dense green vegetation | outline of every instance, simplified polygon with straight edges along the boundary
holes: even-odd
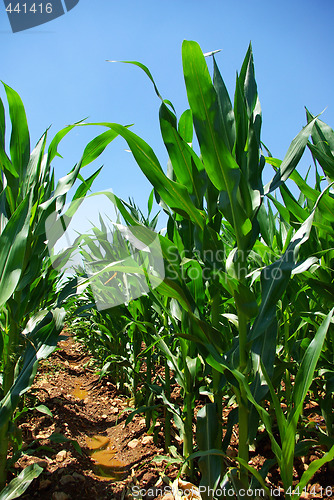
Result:
[[[102,374],[110,373],[122,389],[130,391],[137,412],[144,412],[148,429],[153,428],[158,413],[164,414],[167,453],[173,443],[170,430],[173,423],[182,441],[182,473],[191,479],[200,471],[200,485],[216,489],[231,485],[238,496],[239,489],[263,487],[269,494],[265,479],[271,466],[278,464],[287,499],[297,499],[318,468],[334,459],[333,392],[334,388],[333,271],[334,198],[331,184],[334,179],[334,131],[307,110],[305,127],[295,136],[282,162],[273,157],[261,141],[261,110],[256,85],[252,50],[250,46],[237,78],[233,104],[212,53],[214,69],[212,79],[204,56],[197,43],[185,41],[182,48],[183,68],[189,106],[178,119],[171,102],[163,100],[147,67],[135,62],[149,77],[161,102],[159,115],[161,134],[169,156],[167,174],[149,145],[125,126],[104,122],[108,130],[87,146],[80,162],[55,188],[51,164],[59,142],[71,127],[56,135],[44,160],[45,134],[30,155],[29,136],[22,104],[17,94],[6,86],[12,125],[10,158],[5,154],[4,113],[0,116],[1,207],[0,264],[1,383],[0,434],[1,449],[0,488],[6,483],[6,459],[9,436],[18,456],[22,444],[15,424],[20,398],[32,383],[38,361],[52,352],[63,324],[66,304],[73,331],[102,362]],[[76,240],[87,266],[60,291],[60,274],[51,266],[45,242],[45,219],[64,207],[65,195],[78,176],[82,182],[72,200],[85,197],[98,171],[85,182],[79,173],[82,166],[94,160],[117,134],[125,139],[139,167],[152,185],[147,217],[134,205],[109,194],[119,213],[118,225],[109,227],[101,217],[100,226]],[[265,462],[260,472],[249,465],[249,449],[257,440],[260,426],[265,428],[275,458]],[[161,283],[153,261],[134,254],[126,225],[131,235],[150,247],[157,237],[164,261],[164,277]],[[297,488],[293,481],[294,457],[306,455],[313,446],[323,449],[323,458],[314,461],[304,473]],[[310,428],[302,417],[306,400],[315,400],[326,424],[325,429]],[[153,195],[167,216],[167,230],[156,235],[157,217],[152,217]],[[296,168],[306,148],[315,160],[305,179]],[[226,454],[234,426],[238,426],[238,456],[231,460]],[[227,427],[222,425],[222,408],[234,401],[238,406],[230,412]],[[119,290],[135,298],[109,308]],[[182,404],[171,401],[171,383],[180,386]],[[265,186],[262,181],[263,168],[274,168],[274,178]],[[148,290],[138,294],[138,277],[146,277]],[[82,294],[73,296],[78,281],[86,287]],[[285,185],[288,178],[294,183],[294,190]],[[201,407],[195,418],[194,408],[200,401]],[[202,498],[216,497],[207,491]]]

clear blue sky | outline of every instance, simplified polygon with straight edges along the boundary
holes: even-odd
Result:
[[[25,105],[33,144],[37,141],[47,127],[52,124],[50,137],[66,125],[87,117],[92,122],[106,121],[127,124],[134,123],[132,130],[142,137],[152,146],[165,168],[167,157],[160,137],[158,117],[159,103],[151,83],[140,69],[129,65],[106,63],[105,59],[120,60],[138,60],[149,67],[163,96],[172,101],[179,115],[187,106],[181,60],[182,39],[196,40],[205,52],[222,48],[216,59],[230,93],[234,92],[235,72],[239,70],[248,45],[252,41],[259,94],[263,113],[262,141],[271,149],[274,156],[283,157],[291,141],[305,123],[305,105],[316,115],[327,107],[322,119],[334,128],[334,82],[333,32],[334,0],[168,0],[80,0],[79,4],[64,16],[34,29],[12,34],[2,1],[0,5],[0,79],[12,87],[20,94]],[[86,167],[86,176],[103,163],[104,168],[94,187],[95,191],[110,188],[122,198],[134,197],[136,202],[145,210],[150,186],[135,163],[123,140],[117,138],[93,167]],[[101,130],[80,128],[72,131],[63,142],[59,150],[65,159],[55,161],[56,178],[65,174],[80,158],[84,145]],[[302,159],[301,172],[310,164],[310,157]],[[5,95],[2,87],[0,93],[3,100]]]

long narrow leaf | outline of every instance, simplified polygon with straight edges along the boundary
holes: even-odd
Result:
[[[43,468],[36,464],[32,464],[23,469],[21,473],[8,484],[0,493],[0,500],[12,500],[21,496],[26,490],[34,479],[38,477],[43,471]]]

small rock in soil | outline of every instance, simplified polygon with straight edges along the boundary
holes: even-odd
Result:
[[[76,480],[71,476],[73,475],[68,474],[63,476],[62,476],[60,480],[60,484],[64,486],[65,485],[71,482],[73,482]]]
[[[63,462],[66,458],[67,453],[66,450],[63,450],[59,452],[56,456],[56,461],[59,462]]]
[[[152,443],[153,443],[153,436],[144,436],[142,439],[142,444],[145,445]]]
[[[41,480],[39,486],[39,490],[43,490],[48,488],[52,483],[49,479],[44,479],[46,480]]]
[[[81,481],[85,481],[85,476],[83,476],[83,475],[76,472],[74,472],[73,475],[72,475],[74,479]]]
[[[139,444],[139,440],[138,439],[134,439],[130,441],[127,446],[131,449],[133,449]]]
[[[43,468],[46,468],[48,465],[48,461],[46,460],[40,459],[42,460],[39,460],[35,463],[38,463],[36,464]]]

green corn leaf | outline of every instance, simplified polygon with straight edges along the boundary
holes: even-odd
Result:
[[[208,174],[215,187],[220,190],[228,191],[231,199],[231,193],[236,190],[239,180],[238,172],[239,168],[233,157],[222,139],[223,135],[223,127],[220,116],[220,112],[217,95],[212,84],[210,75],[202,52],[199,46],[196,42],[184,41],[182,47],[183,67],[188,99],[193,115],[194,124],[201,150],[203,161]]]
[[[282,461],[280,465],[281,469],[281,475],[285,489],[292,486],[293,474],[293,463],[295,452],[295,444],[297,424],[302,411],[305,398],[313,379],[315,370],[323,345],[334,310],[332,309],[319,328],[314,338],[308,347],[306,351],[296,377],[292,394],[293,408],[289,413],[283,441],[282,442]]]
[[[163,139],[168,152],[169,156],[177,181],[188,189],[189,193],[194,195],[196,199],[196,206],[200,206],[202,197],[199,191],[200,186],[196,174],[202,167],[200,160],[189,145],[184,141],[178,132],[176,122],[176,117],[167,107],[163,102],[160,108],[159,119],[160,117],[160,126]]]
[[[41,413],[49,416],[53,418],[53,415],[51,411],[44,405],[39,405],[33,408],[34,409]]]
[[[59,206],[56,207],[57,211],[62,209],[65,202],[65,197],[64,197],[73,185],[77,179],[80,168],[80,163],[78,163],[72,170],[71,172],[59,180],[55,189],[51,197],[46,201],[39,205],[39,209],[46,212],[49,216],[48,208],[49,210],[51,206],[51,211],[54,211],[54,203],[56,200],[59,201]],[[42,224],[40,221],[40,225],[43,226],[41,230],[44,231],[44,219]],[[43,215],[46,219],[46,214]],[[64,200],[61,203],[60,200]]]
[[[6,130],[5,123],[5,112],[2,100],[0,98],[0,147],[3,151],[5,148],[5,128]]]
[[[268,495],[270,494],[270,491],[265,481],[259,471],[247,463],[246,461],[239,457],[235,457],[236,461],[238,462],[249,471],[252,475],[258,482]],[[242,498],[245,495],[241,495]],[[242,487],[245,485],[241,485]]]
[[[237,198],[240,176],[240,171],[239,167],[224,141],[224,131],[220,113],[220,109],[217,95],[212,83],[205,59],[199,46],[196,42],[184,41],[182,47],[183,69],[189,104],[193,114],[194,125],[201,151],[203,163],[208,176],[213,184],[220,192],[219,207],[225,216],[233,226],[237,236],[238,248],[242,249],[246,246],[251,232],[252,226]]]
[[[281,449],[276,440],[272,430],[271,418],[267,411],[254,399],[247,381],[244,375],[236,369],[232,369],[227,362],[226,358],[218,354],[213,344],[204,344],[207,351],[205,358],[207,363],[219,372],[224,374],[226,369],[244,389],[248,399],[257,409],[262,420],[265,425],[266,429],[271,441],[273,451],[280,463],[281,457]]]
[[[319,191],[318,191],[307,184],[306,180],[302,178],[302,176],[296,171],[298,170],[294,170],[290,175],[290,179],[293,180],[303,194],[310,200],[315,203],[319,195]]]
[[[315,369],[319,358],[334,311],[334,309],[332,309],[320,326],[315,336],[309,345],[306,351],[299,369],[296,376],[294,387],[292,395],[292,400],[294,404],[294,410],[289,417],[289,422],[299,417],[306,394],[313,380]]]
[[[92,184],[102,169],[102,167],[100,167],[97,171],[92,174],[88,179],[84,180],[80,175],[79,173],[78,177],[81,181],[82,179],[82,184],[79,186],[74,195],[72,199],[72,201],[85,197],[85,196],[90,189],[92,185]]]
[[[250,43],[245,57],[243,63],[240,73],[239,78],[239,83],[243,91],[245,97],[245,101],[247,106],[247,111],[250,116],[254,109],[256,105],[258,97],[257,91],[257,87],[255,77],[254,65],[252,47]]]
[[[180,265],[186,270],[190,280],[187,285],[190,290],[196,304],[200,311],[203,313],[205,305],[205,294],[202,269],[200,265],[196,260],[192,259],[183,259]]]
[[[277,338],[277,320],[275,316],[272,322],[264,332],[252,343],[251,350],[252,363],[255,376],[250,388],[255,400],[258,402],[262,401],[266,396],[268,392],[268,379],[273,376],[276,352]],[[252,442],[256,435],[258,426],[253,424],[257,423],[258,418],[256,410],[253,405],[250,409],[249,422],[250,442]],[[267,379],[263,376],[264,368],[269,375]]]
[[[161,404],[155,404],[157,405],[149,406],[141,406],[136,409],[133,410],[127,417],[125,421],[125,426],[126,426],[132,421],[135,416],[141,413],[146,413],[149,411],[155,410],[160,407],[161,407]],[[127,408],[126,411],[129,411],[130,409],[131,408]]]
[[[188,109],[184,111],[180,117],[178,127],[178,131],[180,135],[187,144],[191,144],[193,141],[193,120],[192,113],[190,109]]]
[[[30,215],[29,212],[29,196],[27,196],[18,207],[6,225],[0,237],[0,308],[11,297],[17,286],[21,277],[29,230]]]
[[[321,467],[325,464],[333,460],[334,456],[334,446],[332,446],[330,450],[326,453],[325,453],[323,457],[315,460],[310,463],[308,469],[303,472],[301,479],[299,483],[295,489],[299,488],[300,494],[295,493],[292,498],[295,500],[299,499],[303,490],[307,485],[314,475],[319,469]]]
[[[298,202],[294,197],[286,185],[282,184],[279,189],[284,202],[285,207],[289,210],[290,216],[290,221],[291,225],[298,223],[301,223],[305,221],[307,217],[307,212]]]
[[[324,171],[324,172],[330,179],[332,182],[334,179],[334,133],[332,129],[326,124],[320,120],[317,120],[315,124],[314,128],[312,132],[312,140],[313,144],[308,143],[308,147],[312,153],[313,157],[317,159]],[[312,121],[314,117],[306,108],[306,113],[308,122]]]
[[[284,254],[279,260],[263,269],[261,273],[261,278],[262,298],[259,313],[250,331],[250,338],[254,340],[264,332],[272,322],[276,314],[276,305],[278,301],[282,296],[286,288],[292,272],[298,265],[297,260],[298,255],[301,245],[307,241],[309,237],[317,204],[316,204],[310,215],[295,234],[291,240]],[[323,192],[319,197],[317,203],[322,198]]]
[[[264,188],[264,194],[267,194],[273,191],[289,178],[290,175],[297,165],[303,154],[308,141],[308,139],[313,130],[314,125],[317,119],[315,118],[309,122],[293,140],[289,147],[284,159],[274,177]]]
[[[142,139],[122,125],[114,124],[107,125],[126,140],[139,166],[161,197],[168,205],[172,209],[183,216],[191,220],[202,229],[204,225],[204,212],[197,209],[191,200],[190,196],[185,186],[171,180],[165,175],[156,156],[148,144]]]
[[[70,439],[63,435],[59,433],[55,433],[55,432],[51,434],[48,439],[52,442],[57,443],[71,443],[74,448],[81,457],[82,455],[82,451],[80,446],[76,440],[74,440]]]
[[[113,130],[108,130],[93,139],[92,141],[88,143],[84,150],[81,160],[81,167],[84,167],[89,164],[102,154],[105,149],[119,134]]]
[[[40,175],[41,165],[43,158],[46,140],[46,132],[41,138],[32,152],[27,166],[26,174],[21,184],[22,198],[28,195],[30,191],[34,189],[37,190],[40,188]]]
[[[13,385],[0,403],[0,428],[7,423],[10,417],[13,413],[19,401],[20,396],[26,392],[32,385],[37,369],[39,360],[44,359],[53,352],[56,347],[59,334],[63,327],[65,314],[64,309],[56,309],[52,313],[48,313],[40,322],[36,323],[29,335],[29,341],[26,349],[23,355],[22,363],[22,367]]]
[[[149,69],[143,64],[139,62],[135,61],[122,61],[108,60],[105,62],[109,62],[113,63],[118,62],[126,64],[131,64],[136,66],[143,70],[148,77],[151,81],[154,87],[154,89],[158,97],[163,101],[163,98],[162,98],[156,85],[152,75]]]
[[[315,145],[308,143],[308,146],[314,158],[318,161],[324,172],[332,182],[334,179],[334,157],[330,156],[323,152],[323,151],[319,146],[319,144]]]
[[[78,122],[75,124],[70,125],[57,132],[56,134],[49,145],[47,159],[47,167],[48,169],[55,156],[60,156],[58,152],[57,151],[58,146],[61,141],[77,124],[81,123],[82,122]]]
[[[30,154],[30,139],[26,116],[23,104],[21,98],[13,89],[2,82],[6,92],[9,108],[9,112],[12,124],[12,129],[10,143],[10,148],[11,160],[15,170],[19,175],[20,180],[23,181],[25,176]]]
[[[264,362],[260,359],[260,369],[270,391],[271,396],[273,403],[273,407],[274,407],[281,440],[282,442],[284,441],[287,424],[286,418],[284,416],[279,399],[276,393],[271,380],[272,375],[270,375]]]
[[[314,144],[319,146],[325,153],[330,155],[334,150],[334,133],[331,127],[322,121],[318,119],[314,128],[312,132],[312,140]],[[306,115],[308,123],[312,121],[316,117],[311,114],[307,108],[305,108],[306,112]]]
[[[153,188],[148,199],[148,215],[150,215],[153,207],[154,197],[154,190]]]
[[[21,496],[26,490],[34,479],[38,477],[43,471],[43,468],[36,464],[32,464],[27,467],[15,478],[0,492],[0,500],[12,500]]]
[[[232,153],[234,145],[236,133],[235,128],[235,121],[234,114],[231,101],[227,90],[214,57],[213,55],[214,70],[213,79],[213,84],[217,94],[220,109],[220,113],[223,125],[224,135],[224,141],[226,145]]]
[[[290,223],[290,213],[288,209],[281,203],[275,198],[270,194],[268,196],[269,200],[270,199],[277,210],[279,214],[281,220],[287,222],[289,225]]]

